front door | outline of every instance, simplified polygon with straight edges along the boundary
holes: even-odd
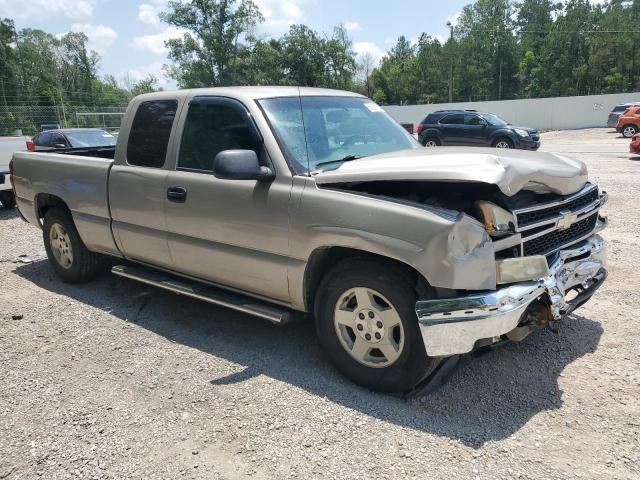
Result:
[[[219,179],[212,174],[213,159],[221,151],[233,149],[250,149],[256,151],[260,159],[267,166],[271,165],[262,142],[257,142],[250,129],[251,117],[243,105],[236,100],[217,97],[196,97],[189,103],[175,170],[169,173],[166,184],[167,200],[165,205],[169,247],[175,270],[208,281],[284,302],[289,298],[287,277],[288,255],[288,210],[291,187],[290,179],[279,177],[268,184],[256,181]]]
[[[487,122],[481,117],[474,113],[469,113],[464,115],[464,143],[468,145],[479,146],[486,146],[488,137]]]

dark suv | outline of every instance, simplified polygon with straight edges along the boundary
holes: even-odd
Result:
[[[481,113],[469,110],[442,110],[429,114],[417,128],[418,139],[423,146],[458,145],[494,147],[499,148],[512,148],[532,150],[537,150],[540,146],[540,137],[538,131],[534,129],[509,125],[506,121],[496,115],[489,113]]]

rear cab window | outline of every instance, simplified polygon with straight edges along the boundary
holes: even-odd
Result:
[[[157,168],[162,168],[165,163],[169,140],[176,114],[178,104],[177,100],[154,100],[141,103],[138,107],[129,134],[126,158],[129,165]]]

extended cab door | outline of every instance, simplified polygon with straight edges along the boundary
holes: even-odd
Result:
[[[262,165],[273,168],[266,149],[248,111],[242,103],[230,98],[205,96],[193,98],[183,111],[181,122],[184,126],[179,144],[175,171],[171,171],[166,180],[166,216],[170,254],[174,263],[174,270],[205,280],[286,303],[289,299],[287,276],[288,248],[288,207],[291,188],[291,178],[278,177],[269,182],[215,178],[212,171],[214,158],[221,151],[234,149],[255,150]]]
[[[168,170],[164,168],[179,104],[176,99],[157,99],[143,102],[131,108],[130,114],[134,116],[132,123],[123,126],[123,136],[128,131],[128,138],[122,138],[117,147],[117,161],[110,170],[109,185],[109,200],[113,221],[112,225],[114,236],[119,248],[127,258],[167,268],[173,267],[168,248],[165,217],[166,181]]]

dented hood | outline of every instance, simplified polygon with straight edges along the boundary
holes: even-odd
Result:
[[[409,180],[413,181],[468,182],[495,184],[506,196],[512,196],[522,189],[542,193],[571,194],[581,189],[587,181],[587,169],[583,162],[552,153],[470,147],[443,147],[441,148],[422,148],[399,151],[360,159],[343,163],[338,169],[314,174],[317,184],[326,185],[349,182],[388,181]]]

